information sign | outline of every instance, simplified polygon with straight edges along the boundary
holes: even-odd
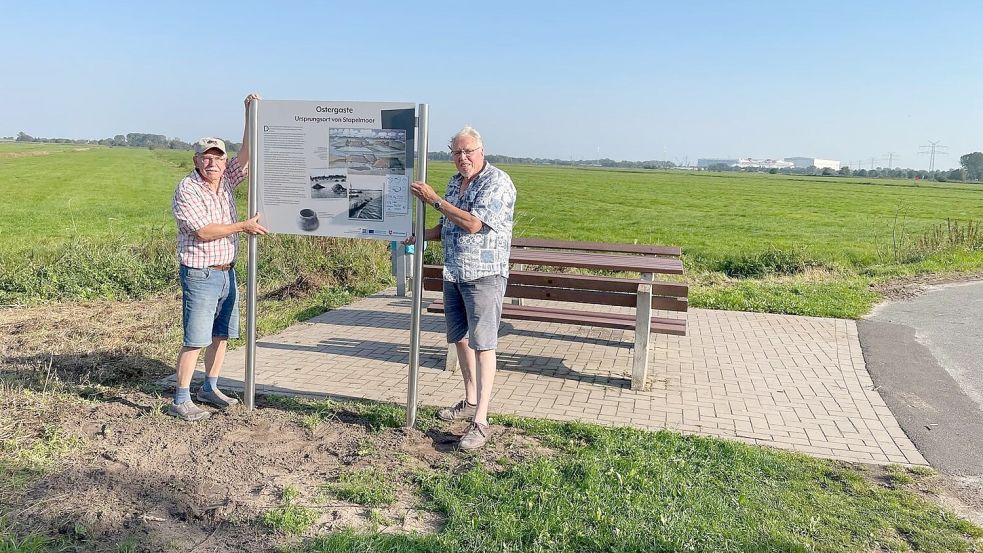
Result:
[[[257,197],[261,223],[272,233],[395,240],[409,236],[413,230],[409,185],[415,156],[414,133],[416,122],[415,104],[409,103],[329,102],[261,100],[257,111],[257,165],[254,169],[258,182]]]

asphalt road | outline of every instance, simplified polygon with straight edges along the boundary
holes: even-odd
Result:
[[[925,458],[942,474],[983,478],[983,323],[983,281],[935,286],[913,299],[883,304],[864,320],[858,321],[859,335],[866,363],[875,385],[905,431]]]

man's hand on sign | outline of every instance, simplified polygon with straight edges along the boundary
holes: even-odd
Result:
[[[258,214],[251,218],[242,222],[242,231],[252,235],[266,235],[269,231],[259,223],[260,214]]]
[[[436,200],[440,199],[440,197],[433,189],[433,188],[423,181],[414,181],[410,187],[413,194],[428,204],[432,204]]]

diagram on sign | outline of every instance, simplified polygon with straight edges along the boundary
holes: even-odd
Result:
[[[406,134],[404,130],[394,129],[352,129],[332,128],[329,132],[329,167],[346,169],[353,174],[376,175],[403,174],[406,169]]]
[[[408,200],[409,196],[408,183],[408,177],[404,175],[388,175],[386,178],[386,193],[385,198],[386,202],[385,209],[385,213],[389,215],[404,215],[408,213]]]

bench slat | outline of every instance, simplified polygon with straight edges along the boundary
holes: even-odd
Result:
[[[512,298],[534,299],[626,307],[637,307],[638,297],[636,293],[629,293],[535,286],[514,285],[510,283],[507,287],[505,296]],[[656,309],[675,311],[688,311],[688,300],[684,298],[652,296],[652,307]]]
[[[650,283],[639,278],[627,278],[569,273],[555,273],[532,271],[510,271],[509,284],[518,284],[534,286],[543,286],[563,288],[588,289],[636,294],[639,283]],[[665,296],[672,296],[684,298],[688,295],[688,284],[659,281],[651,282],[653,289],[653,294]],[[442,279],[442,267],[437,265],[425,265],[423,272],[425,279],[430,278]]]
[[[510,280],[505,292],[505,296],[511,298],[536,299],[612,306],[637,307],[637,296],[635,291],[631,293],[583,289],[557,288],[542,286],[531,286],[515,284]],[[654,309],[683,312],[688,310],[688,299],[684,297],[669,297],[652,295],[652,305]],[[443,279],[429,278],[424,278],[424,290],[431,291],[442,291]]]
[[[552,249],[560,249],[605,252],[631,253],[640,254],[673,256],[677,257],[681,255],[681,248],[674,246],[663,246],[631,244],[569,241],[519,237],[513,237],[512,242],[513,247]]]
[[[638,285],[646,281],[639,279],[624,278],[593,275],[547,273],[533,271],[510,271],[509,283],[538,286],[547,286],[561,288],[592,289],[616,292],[637,293]],[[652,282],[654,294],[669,296],[686,297],[688,293],[688,285],[680,283],[662,282]]]
[[[617,313],[603,314],[572,310],[504,304],[502,317],[507,319],[524,320],[593,326],[629,330],[634,330],[636,321],[634,315]],[[684,336],[686,332],[686,321],[682,319],[674,319],[658,317],[652,317],[651,333],[655,333]],[[442,301],[438,300],[428,305],[427,312],[440,313],[444,311]]]
[[[681,261],[677,258],[638,256],[628,256],[617,254],[585,253],[541,250],[525,250],[520,248],[511,250],[509,263],[541,266],[574,267],[615,271],[646,272],[669,274],[683,274],[683,266]]]

